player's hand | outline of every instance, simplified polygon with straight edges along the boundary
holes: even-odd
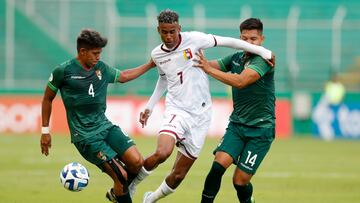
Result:
[[[266,59],[266,61],[270,66],[274,68],[275,66],[275,60],[276,58],[274,53],[272,51],[272,55],[270,60]]]
[[[205,57],[203,53],[200,51],[201,52],[197,52],[196,55],[198,58],[196,59],[195,57],[194,62],[195,62],[193,66],[196,67],[203,69],[205,73],[208,73],[211,68],[211,67],[208,61]]]
[[[150,116],[150,110],[148,109],[146,109],[142,112],[140,112],[140,116],[139,121],[142,125],[142,128],[147,125],[147,121]]]
[[[49,148],[51,148],[51,135],[49,134],[42,134],[41,136],[40,143],[42,155],[43,153],[46,156],[50,155],[49,154]]]

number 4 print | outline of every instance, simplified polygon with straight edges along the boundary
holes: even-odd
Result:
[[[88,90],[88,94],[92,96],[93,98],[95,94],[94,90],[93,85],[93,84],[91,83]]]

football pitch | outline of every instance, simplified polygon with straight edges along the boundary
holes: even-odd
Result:
[[[360,141],[339,140],[331,142],[327,142],[309,137],[294,137],[286,140],[275,140],[269,153],[252,181],[254,188],[254,194],[257,203],[331,203],[360,202]],[[79,155],[74,146],[70,142],[69,137],[52,135],[52,145],[49,157],[41,156],[38,135],[0,135],[0,203],[26,203],[30,202],[39,203],[94,203],[107,202],[105,195],[106,190],[111,187],[112,181],[97,168],[87,162]],[[186,178],[175,193],[159,201],[166,203],[196,203],[200,202],[202,187],[213,158],[212,149],[217,145],[218,139],[207,139],[203,151]],[[59,172],[65,164],[74,161],[79,162],[86,166],[90,173],[90,183],[82,192],[71,192],[64,189],[59,180]],[[145,191],[154,190],[162,181],[171,168],[176,153],[173,153],[171,159],[158,167],[156,171],[138,186],[133,202],[137,203],[142,202],[142,196]],[[232,184],[232,173],[235,166],[231,166],[223,177],[222,186],[215,202],[222,203],[229,203],[238,202]],[[156,138],[134,137],[138,147],[142,154],[146,156],[152,152],[156,145]]]

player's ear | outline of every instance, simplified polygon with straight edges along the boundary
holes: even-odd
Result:
[[[178,25],[178,31],[181,32],[181,25]]]
[[[86,49],[84,48],[80,48],[79,53],[80,57],[81,56],[85,55],[86,51]]]
[[[157,30],[159,34],[161,34],[160,31],[160,27],[158,25]]]

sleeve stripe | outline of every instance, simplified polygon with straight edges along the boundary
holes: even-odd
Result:
[[[217,61],[220,66],[220,68],[223,72],[227,72],[228,71],[225,66],[222,60],[220,59],[217,60]]]
[[[265,74],[265,72],[256,66],[254,65],[250,65],[246,67],[249,68],[250,68],[257,72],[262,78]]]
[[[115,77],[114,82],[115,84],[118,80],[119,82],[120,74],[120,70],[116,70],[116,74]]]
[[[58,88],[54,86],[51,82],[47,82],[49,83],[47,84],[49,88],[53,90],[55,92],[57,92]]]
[[[215,42],[214,47],[218,46],[217,45],[217,41],[215,37],[216,36],[213,36],[214,40],[214,44]]]

